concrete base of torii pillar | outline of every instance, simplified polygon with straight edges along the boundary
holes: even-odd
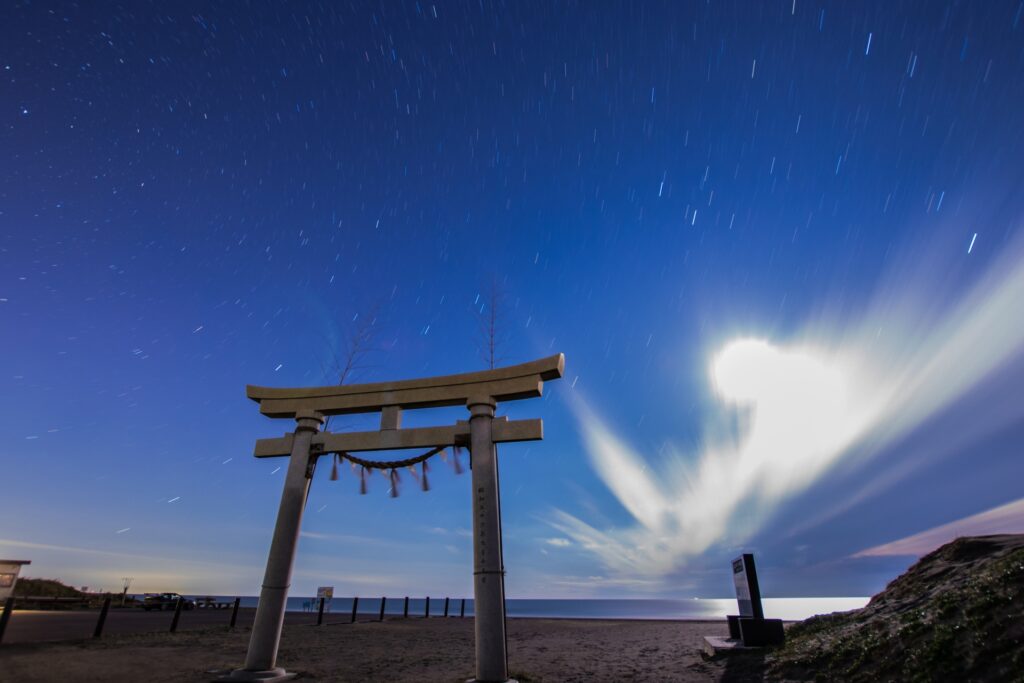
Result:
[[[282,668],[278,667],[270,670],[257,671],[243,670],[236,670],[228,676],[216,679],[218,681],[241,681],[265,683],[279,683],[285,681],[294,680],[299,674],[288,672]]]

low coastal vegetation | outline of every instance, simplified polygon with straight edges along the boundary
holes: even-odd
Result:
[[[94,609],[99,607],[108,596],[115,599],[115,607],[135,605],[135,599],[127,595],[123,600],[120,593],[115,594],[108,592],[86,592],[65,584],[59,580],[39,578],[20,578],[15,585],[14,596],[16,609]]]
[[[798,681],[1024,681],[1024,535],[997,535],[960,538],[923,557],[860,610],[814,617],[787,629],[787,644],[766,658],[766,679]]]
[[[58,580],[35,578],[21,578],[15,583],[14,597],[79,598],[87,597],[85,593],[65,584]]]

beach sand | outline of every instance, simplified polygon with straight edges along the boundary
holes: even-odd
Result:
[[[522,682],[738,681],[751,679],[736,669],[736,660],[705,660],[701,654],[702,636],[727,634],[725,622],[538,619],[512,619],[508,620],[509,671]],[[302,673],[301,680],[317,681],[462,682],[474,675],[473,619],[389,619],[382,623],[285,626],[278,665]],[[26,683],[61,681],[208,681],[243,662],[250,630],[244,627],[231,632],[221,627],[170,633],[122,635],[94,641],[0,645],[0,681]]]

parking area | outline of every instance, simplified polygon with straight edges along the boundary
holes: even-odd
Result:
[[[3,644],[73,640],[92,637],[99,617],[99,610],[14,610],[3,637]],[[174,611],[145,611],[139,608],[113,608],[109,611],[103,630],[103,635],[114,635],[169,631]],[[204,628],[221,625],[228,628],[232,610],[194,609],[181,612],[177,630]],[[254,608],[239,608],[237,627],[250,627],[256,614]],[[311,616],[299,614],[294,616],[289,614],[286,623],[294,621],[297,615],[301,621],[309,622]]]

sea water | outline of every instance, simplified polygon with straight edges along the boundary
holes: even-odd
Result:
[[[521,599],[506,599],[507,617],[674,620],[724,619],[727,614],[737,614],[737,600],[723,598],[693,599]],[[766,617],[788,620],[802,620],[814,615],[856,609],[864,606],[870,598],[864,597],[802,597],[798,598],[764,598],[763,604]],[[350,616],[353,604],[353,598],[337,597],[325,604],[325,611],[336,619],[339,615]],[[362,619],[380,615],[381,597],[359,597],[358,616]],[[317,611],[318,601],[315,597],[296,597],[288,597],[287,611]],[[385,615],[402,616],[405,604],[404,597],[388,597],[385,603]],[[426,614],[427,600],[421,597],[409,597],[408,616],[422,617]],[[432,617],[444,616],[445,598],[430,597],[428,614]],[[458,617],[462,609],[462,597],[449,599],[448,617]],[[259,599],[255,596],[242,596],[241,607],[256,607]],[[465,616],[473,616],[473,600],[465,599]],[[232,602],[235,596],[216,596],[214,600]]]

